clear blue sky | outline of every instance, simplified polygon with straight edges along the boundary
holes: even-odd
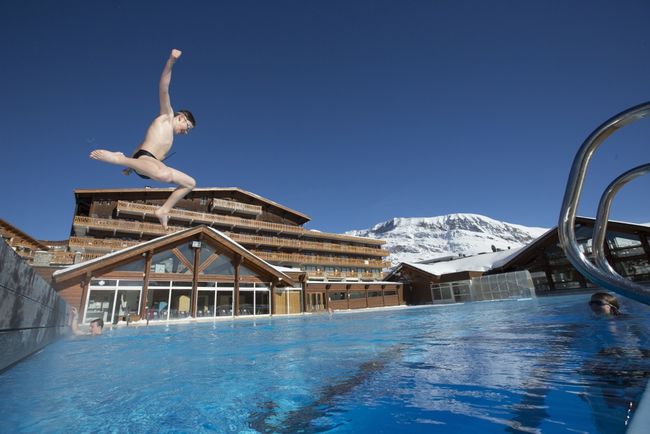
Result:
[[[0,11],[0,132],[3,196],[0,216],[38,239],[66,239],[73,220],[75,188],[127,188],[147,185],[138,176],[123,177],[117,167],[87,159],[90,150],[100,147],[131,153],[158,110],[157,83],[171,47],[184,51],[174,69],[171,90],[173,107],[193,110],[198,125],[190,135],[177,137],[169,164],[194,176],[200,187],[241,187],[311,216],[310,228],[333,232],[364,228],[393,217],[420,217],[467,211],[522,225],[550,227],[556,224],[570,165],[578,147],[593,129],[617,112],[650,99],[650,1],[341,1],[23,1],[3,2]],[[602,189],[618,174],[650,159],[650,119],[628,126],[610,139],[594,157],[579,213],[593,217]],[[614,204],[612,219],[650,223],[649,179],[642,178],[622,190]]]

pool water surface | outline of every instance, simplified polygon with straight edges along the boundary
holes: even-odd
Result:
[[[613,320],[594,317],[587,306],[588,295],[507,301],[327,314],[107,329],[101,337],[71,337],[55,343],[0,375],[0,432],[222,432],[227,433],[252,432],[458,433],[470,431],[485,433],[521,432],[532,433],[578,432],[623,433],[650,375],[650,307],[623,298],[625,315]]]

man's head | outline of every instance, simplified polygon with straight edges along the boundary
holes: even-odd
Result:
[[[92,320],[89,326],[89,330],[91,335],[98,335],[102,334],[102,332],[104,324],[103,320],[100,318],[99,318]]]
[[[195,127],[195,119],[191,112],[187,110],[181,110],[174,113],[174,132],[177,134],[188,134],[191,129]]]
[[[589,303],[590,307],[594,313],[600,314],[611,315],[619,315],[620,305],[617,298],[613,295],[605,292],[599,292],[592,295]]]

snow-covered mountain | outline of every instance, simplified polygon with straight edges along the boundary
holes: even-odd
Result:
[[[534,227],[528,227],[499,221],[477,214],[451,214],[442,216],[419,218],[397,218],[377,224],[370,229],[349,231],[345,234],[387,240],[385,248],[391,252],[389,260],[395,265],[401,262],[414,262],[446,256],[473,255],[479,253],[493,251],[493,247],[497,249],[504,249],[522,247],[544,233],[549,229]]]

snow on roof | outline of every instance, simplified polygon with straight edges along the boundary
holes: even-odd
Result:
[[[426,264],[406,262],[406,264],[414,268],[419,269],[428,273],[439,276],[447,274],[465,271],[473,271],[484,272],[504,264],[523,249],[521,246],[520,248],[510,249],[502,251],[486,253],[473,256],[460,258],[455,260],[439,262],[431,264]]]

